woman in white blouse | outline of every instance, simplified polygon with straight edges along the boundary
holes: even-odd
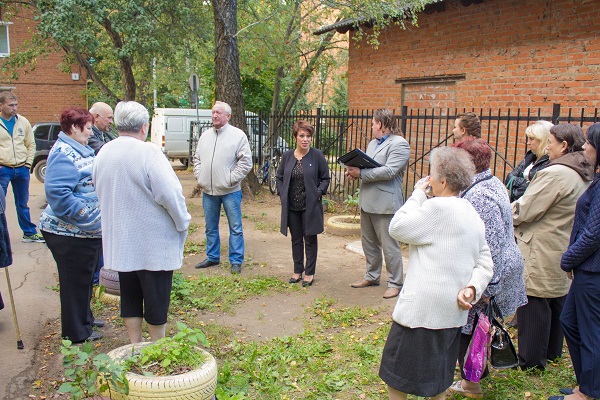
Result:
[[[459,192],[469,186],[475,171],[470,155],[461,149],[444,147],[433,151],[430,158],[431,174],[423,183],[418,182],[412,195],[396,213],[390,224],[389,231],[392,237],[409,245],[409,265],[405,282],[392,315],[393,323],[383,353],[379,375],[388,386],[389,400],[405,400],[409,394],[440,400],[445,398],[445,391],[453,382],[454,370],[459,348],[460,328],[467,320],[468,310],[481,296],[492,276],[493,266],[490,251],[486,242],[484,224],[478,214],[467,200],[458,197]],[[434,197],[428,200],[426,191],[429,185]]]

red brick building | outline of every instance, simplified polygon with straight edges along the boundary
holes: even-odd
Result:
[[[418,15],[418,28],[407,24],[407,29],[392,25],[382,30],[377,50],[364,41],[357,43],[352,25],[356,22],[349,20],[318,30],[316,35],[334,29],[341,33],[349,32],[348,105],[351,112],[360,112],[383,108],[395,109],[397,116],[405,105],[409,116],[403,133],[411,145],[411,157],[406,180],[408,193],[412,182],[428,172],[428,155],[432,147],[453,143],[452,133],[455,111],[473,110],[482,117],[482,135],[494,149],[492,168],[502,179],[525,154],[525,128],[540,117],[547,119],[559,116],[559,121],[581,123],[584,127],[600,119],[600,0],[440,0]],[[358,120],[348,132],[349,147],[365,147],[370,131],[368,121]],[[354,129],[362,122],[362,130]],[[560,104],[560,113],[553,105]]]
[[[399,108],[404,105],[414,108],[431,107],[440,108],[512,108],[541,107],[549,114],[553,103],[560,103],[562,107],[600,107],[600,0],[446,0],[430,6],[429,13],[419,13],[417,26],[403,30],[397,26],[391,26],[382,31],[378,50],[364,42],[358,43],[353,39],[355,32],[350,32],[348,101],[350,109]],[[342,26],[340,31],[348,30],[348,26]]]
[[[58,50],[43,57],[39,57],[34,71],[25,73],[25,70],[18,71],[18,79],[12,81],[9,74],[0,74],[0,89],[11,89],[19,98],[19,113],[25,116],[32,124],[44,121],[54,121],[58,119],[62,110],[69,106],[87,107],[85,93],[86,84],[85,73],[77,66],[71,66],[70,72],[61,71],[64,53]],[[26,48],[25,41],[31,38],[36,23],[30,10],[24,7],[19,13],[7,19],[6,14],[2,13],[1,22],[6,25],[0,25],[2,31],[7,25],[10,53],[14,54]],[[6,53],[0,50],[5,55],[1,57],[6,58]],[[4,61],[0,57],[0,64]]]

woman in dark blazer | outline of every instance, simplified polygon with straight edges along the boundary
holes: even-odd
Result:
[[[326,193],[330,180],[329,170],[327,162],[321,151],[310,147],[314,131],[314,127],[307,122],[299,119],[293,126],[293,134],[297,144],[297,148],[284,152],[276,175],[277,189],[282,204],[281,221],[281,233],[286,236],[289,227],[292,244],[292,255],[294,263],[294,273],[288,282],[296,283],[302,280],[303,287],[311,286],[314,280],[318,248],[317,235],[324,231],[324,220],[322,202],[322,196]],[[306,252],[306,265],[304,258]]]

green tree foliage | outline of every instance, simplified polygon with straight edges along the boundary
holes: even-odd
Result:
[[[38,23],[35,40],[48,47],[48,41],[43,42],[38,39],[50,39],[66,52],[68,62],[76,62],[81,65],[97,88],[96,96],[113,102],[120,99],[137,100],[146,104],[154,88],[151,87],[153,68],[163,71],[156,85],[170,90],[169,84],[175,80],[184,84],[192,64],[181,61],[201,59],[198,54],[206,50],[205,42],[211,39],[210,29],[204,29],[208,24],[199,22],[210,8],[202,2],[190,2],[182,0],[31,0],[27,5],[33,8]],[[16,57],[9,62],[22,62],[28,56],[24,53],[21,58]]]
[[[366,39],[368,43],[376,48],[379,45],[378,38],[383,29],[392,24],[401,26],[404,29],[407,23],[417,26],[418,14],[429,4],[438,2],[442,0],[343,0],[342,0],[323,0],[323,5],[329,8],[340,11],[344,18],[350,18],[356,21],[355,27],[357,32],[353,39],[359,41]]]

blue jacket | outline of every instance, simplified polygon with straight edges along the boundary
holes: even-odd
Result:
[[[60,235],[88,238],[101,238],[101,226],[98,200],[92,180],[92,168],[94,160],[94,151],[91,147],[82,145],[61,131],[57,141],[49,153],[45,178],[45,191],[48,205],[40,217],[39,228],[44,231]]]
[[[587,190],[582,194],[577,203],[576,207],[574,223],[570,239],[570,243],[567,251],[563,254],[561,262],[561,268],[568,272],[572,270],[600,273],[600,177],[600,173],[598,173]]]

